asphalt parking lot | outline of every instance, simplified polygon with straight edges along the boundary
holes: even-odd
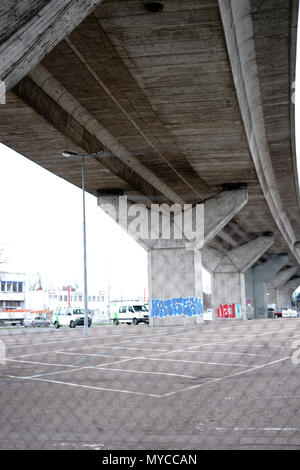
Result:
[[[145,325],[92,327],[87,338],[83,334],[83,329],[6,330],[0,331],[0,339],[6,351],[6,362],[0,366],[0,391],[1,403],[0,426],[0,449],[88,449],[103,450],[126,449],[300,449],[300,363],[300,353],[300,319],[269,319],[231,323],[227,321],[190,327],[151,328]]]

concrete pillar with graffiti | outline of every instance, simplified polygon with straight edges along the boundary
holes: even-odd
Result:
[[[223,191],[207,199],[204,203],[195,205],[187,204],[136,204],[123,197],[109,193],[98,195],[98,205],[120,225],[148,252],[148,272],[150,315],[150,326],[184,325],[197,323],[203,316],[202,265],[202,250],[226,225],[244,206],[248,200],[248,193],[246,188],[242,189]]]
[[[300,278],[299,276],[295,276],[277,290],[278,308],[281,309],[287,308],[291,306],[292,295],[295,290],[299,287],[300,283]]]
[[[273,243],[273,237],[261,236],[232,250],[225,254],[213,248],[205,247],[203,251],[203,264],[208,271],[212,274],[212,297],[213,319],[246,319],[246,302],[245,279],[244,273],[252,266]]]
[[[245,275],[246,297],[248,304],[252,304],[254,311],[254,316],[257,318],[268,318],[268,304],[270,304],[267,293],[267,282],[270,282],[287,262],[288,260],[288,255],[283,254],[274,257],[265,262],[253,267],[246,271]]]
[[[269,282],[267,284],[267,290],[268,304],[276,305],[276,308],[281,308],[286,305],[287,300],[286,299],[286,295],[282,289],[285,284],[295,275],[298,269],[298,266],[292,266],[282,270],[278,272],[276,276]]]

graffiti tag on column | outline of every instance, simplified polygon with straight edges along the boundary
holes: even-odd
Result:
[[[217,314],[218,318],[231,318],[242,319],[241,306],[240,304],[222,304],[218,309]]]
[[[179,297],[181,298],[172,298],[165,300],[153,299],[151,303],[151,308],[150,317],[169,317],[178,315],[179,316],[187,316],[191,317],[196,315],[203,316],[203,312],[202,299],[198,297],[193,297],[185,298]]]
[[[256,315],[258,316],[262,316],[262,317],[266,316],[267,312],[267,309],[263,306],[258,306],[260,307],[256,307]]]

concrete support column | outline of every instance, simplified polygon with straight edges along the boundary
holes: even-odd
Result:
[[[249,269],[245,274],[246,297],[247,305],[251,305],[254,310],[254,316],[260,318],[267,318],[268,312],[267,282],[271,281],[282,267],[286,264],[288,257],[287,255],[280,255],[273,258],[264,263]]]
[[[293,292],[293,291],[290,290],[286,291],[282,289],[278,289],[276,293],[276,297],[278,309],[281,309],[289,307],[291,304],[291,296]]]
[[[278,304],[277,306],[279,309],[286,308],[291,305],[291,297],[294,291],[299,287],[300,283],[300,277],[295,277],[297,278],[292,279],[282,286],[281,288],[277,289],[277,296]]]
[[[201,252],[197,250],[188,250],[183,247],[156,248],[148,251],[148,272],[149,296],[151,299],[151,309],[150,326],[184,325],[197,322],[202,317],[203,311],[202,268],[202,259]]]
[[[102,194],[98,196],[98,205],[116,220],[142,247],[148,251],[148,273],[150,310],[150,326],[181,325],[195,323],[201,320],[203,313],[202,272],[202,250],[206,243],[212,240],[217,234],[239,211],[247,202],[248,197],[246,189],[230,191],[224,191],[210,198],[203,204],[194,206],[174,204],[170,206],[166,204],[146,206],[129,202],[126,198],[122,198],[109,194]],[[159,223],[152,222],[156,219],[159,212]],[[195,233],[195,238],[191,240],[190,233]],[[170,227],[169,234],[163,229]],[[199,214],[200,220],[196,219]]]
[[[225,255],[217,250],[207,247],[203,249],[203,263],[206,269],[208,269],[212,275],[212,295],[213,319],[247,319],[246,310],[245,273],[263,254],[273,243],[273,237],[258,237],[258,238],[232,250]]]
[[[282,302],[280,299],[280,294],[279,290],[285,285],[290,278],[296,274],[298,267],[294,266],[281,271],[269,282],[267,284],[267,294],[268,304],[275,304],[278,309]]]

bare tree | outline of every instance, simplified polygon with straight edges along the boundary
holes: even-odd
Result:
[[[29,290],[33,291],[42,289],[42,284],[41,273],[39,272],[32,275],[31,276],[28,280],[28,282]]]

